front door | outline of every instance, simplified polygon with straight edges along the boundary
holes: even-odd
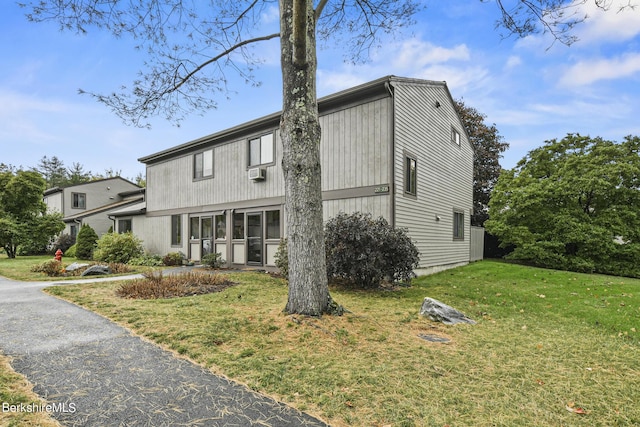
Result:
[[[263,263],[263,238],[262,217],[262,213],[247,213],[247,264],[262,265]]]

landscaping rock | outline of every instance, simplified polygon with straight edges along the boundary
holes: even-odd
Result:
[[[476,322],[468,317],[463,313],[437,300],[425,296],[420,312],[421,315],[428,316],[431,320],[443,323],[449,325],[453,325],[459,323],[464,323],[475,324]]]
[[[97,265],[93,265],[85,270],[81,275],[82,276],[95,275],[106,275],[111,274],[111,269],[107,266]]]
[[[87,263],[80,263],[74,262],[65,268],[65,271],[70,272],[89,266],[89,264]]]

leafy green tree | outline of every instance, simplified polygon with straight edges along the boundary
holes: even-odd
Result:
[[[570,133],[561,140],[548,141],[541,147],[531,151],[514,169],[502,173],[495,187],[490,203],[490,218],[485,224],[488,231],[501,239],[503,245],[512,245],[516,248],[508,257],[545,267],[587,272],[640,276],[640,137],[628,136],[620,143]]]
[[[499,133],[495,124],[489,125],[485,123],[486,116],[474,108],[466,105],[462,100],[455,100],[454,105],[468,135],[474,150],[473,214],[471,218],[471,225],[482,226],[488,217],[488,207],[491,193],[501,171],[499,162],[501,155],[509,146]]]
[[[144,61],[146,68],[135,81],[118,92],[92,95],[129,123],[148,127],[148,117],[160,115],[179,122],[186,114],[216,108],[216,96],[229,94],[227,73],[237,73],[246,83],[259,84],[253,72],[263,59],[256,45],[278,38],[280,42],[280,55],[283,104],[280,127],[283,150],[282,164],[285,184],[285,210],[288,229],[289,291],[286,312],[319,316],[334,307],[327,285],[324,248],[320,167],[320,130],[316,87],[317,57],[316,53],[317,41],[344,48],[348,59],[356,62],[366,60],[371,49],[383,42],[384,36],[411,26],[415,13],[425,5],[417,0],[352,0],[340,1],[318,0],[279,0],[279,29],[270,31],[272,0],[253,0],[190,2],[179,0],[152,0],[125,2],[117,0],[92,1],[76,0],[33,0],[22,5],[30,9],[28,19],[35,21],[55,20],[64,28],[86,33],[91,27],[107,30],[118,38],[128,33],[139,42],[138,50],[149,55]],[[564,0],[517,0],[508,5],[496,0],[502,18],[499,23],[508,33],[521,37],[543,30],[553,35],[557,40],[569,44],[574,41],[569,30],[586,18],[575,12],[586,0],[568,3]],[[608,2],[596,1],[599,7],[607,8]]]
[[[64,225],[59,214],[48,214],[46,205],[41,198],[46,187],[46,182],[38,172],[19,170],[15,172],[8,168],[0,172],[0,243],[10,258],[15,258],[19,247],[24,247],[29,253],[33,250],[40,252],[46,249],[47,244],[64,229]]]
[[[80,229],[76,238],[76,257],[80,259],[87,260],[92,260],[94,251],[97,245],[98,237],[96,233],[92,227],[87,224],[83,224]]]

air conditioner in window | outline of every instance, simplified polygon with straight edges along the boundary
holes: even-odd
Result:
[[[248,176],[250,180],[256,181],[260,181],[265,179],[266,177],[266,169],[262,168],[252,168],[248,170]]]

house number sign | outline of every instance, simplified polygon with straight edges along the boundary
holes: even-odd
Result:
[[[374,193],[388,193],[389,191],[389,185],[382,185],[374,188]]]

